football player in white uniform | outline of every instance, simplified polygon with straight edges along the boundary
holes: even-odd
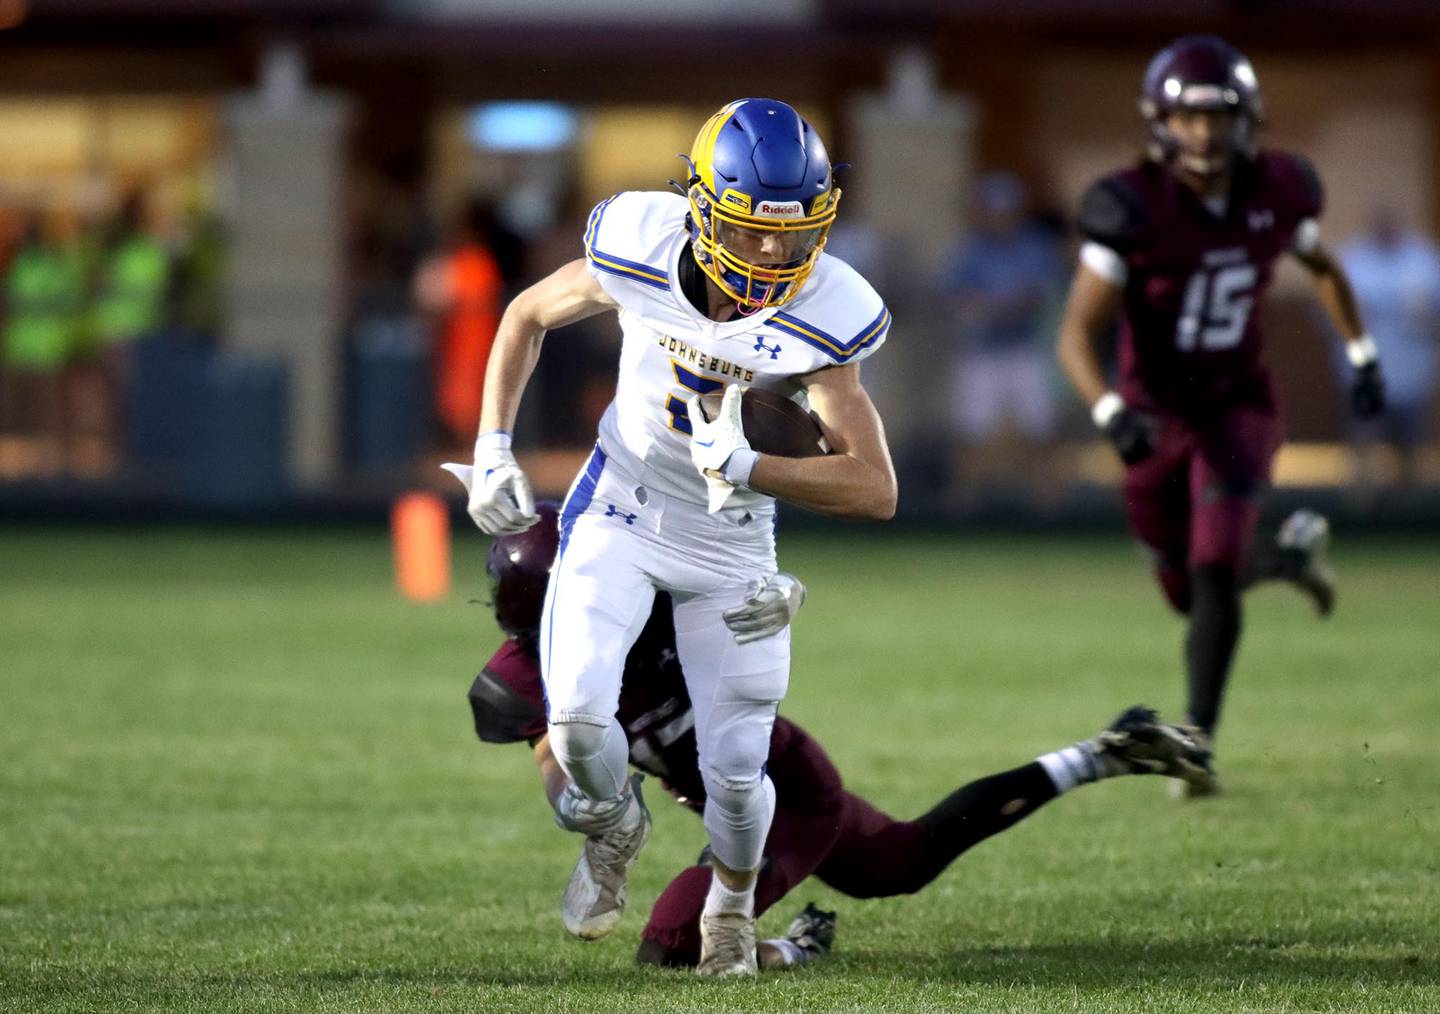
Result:
[[[764,767],[776,709],[788,686],[790,630],[741,645],[726,626],[723,615],[757,597],[775,594],[774,497],[832,516],[885,520],[895,513],[896,481],[880,418],[859,381],[859,363],[884,344],[891,316],[875,291],[850,267],[822,251],[840,197],[824,145],[815,131],[791,106],[769,99],[741,99],[724,106],[702,126],[689,156],[688,193],[625,192],[595,207],[584,234],[585,255],[518,295],[501,319],[488,369],[469,505],[470,516],[489,535],[519,532],[536,521],[530,487],[510,451],[510,427],[547,330],[613,309],[624,332],[616,395],[600,423],[598,444],[570,491],[560,514],[560,550],[550,579],[540,637],[550,744],[573,785],[559,807],[562,825],[588,836],[561,907],[566,927],[582,939],[603,936],[619,920],[629,868],[649,832],[649,814],[627,776],[627,736],[616,720],[623,660],[649,616],[657,588],[672,595],[677,646],[692,701],[701,771],[708,797],[704,817],[717,870],[702,919],[701,975],[755,973],[753,891],[775,797]],[[751,450],[739,422],[742,391],[762,387],[808,402],[823,422],[832,455],[805,459],[777,458]],[[699,395],[725,388],[720,414],[708,423],[698,410]]]

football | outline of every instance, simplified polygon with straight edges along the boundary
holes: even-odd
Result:
[[[744,390],[741,402],[741,418],[743,431],[752,449],[758,452],[783,457],[810,457],[828,454],[830,450],[819,424],[809,412],[794,402],[773,391],[752,387]],[[723,389],[701,395],[700,405],[707,421],[713,420],[718,412],[723,396]]]

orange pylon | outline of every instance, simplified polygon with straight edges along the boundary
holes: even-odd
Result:
[[[413,492],[402,496],[395,502],[391,516],[391,530],[397,586],[402,595],[414,601],[427,602],[440,600],[449,594],[451,583],[451,539],[448,513],[443,498],[432,492]]]

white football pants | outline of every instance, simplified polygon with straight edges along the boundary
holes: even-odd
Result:
[[[774,793],[764,772],[775,713],[789,683],[790,631],[741,647],[723,622],[722,612],[744,602],[760,579],[776,572],[773,513],[739,508],[708,515],[704,506],[666,496],[621,473],[598,446],[569,492],[561,512],[559,553],[550,578],[539,636],[548,720],[557,757],[576,786],[594,798],[608,798],[624,789],[625,737],[615,719],[625,658],[651,613],[657,588],[672,594],[678,654],[693,707],[700,767],[708,797],[704,818],[715,856],[736,871],[757,869],[773,812]]]

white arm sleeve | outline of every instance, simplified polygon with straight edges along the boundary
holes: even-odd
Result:
[[[1082,246],[1080,252],[1080,260],[1083,265],[1117,288],[1124,287],[1128,277],[1128,268],[1123,257],[1113,249],[1093,241],[1087,241]]]

